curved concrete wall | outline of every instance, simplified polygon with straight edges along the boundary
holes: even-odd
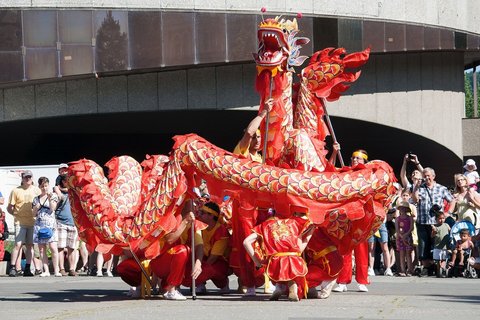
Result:
[[[337,101],[328,105],[328,111],[332,115],[367,121],[407,130],[435,141],[443,145],[455,153],[461,159],[463,154],[462,139],[462,124],[461,119],[465,116],[464,103],[463,55],[459,53],[421,53],[381,55],[373,56],[363,69],[361,77],[348,93]]]
[[[480,33],[480,2],[476,0],[378,0],[374,1],[346,0],[329,1],[319,0],[270,0],[263,3],[255,0],[122,0],[59,0],[54,2],[47,0],[1,0],[0,7],[25,8],[106,8],[129,9],[133,8],[144,9],[148,8],[175,10],[207,10],[251,12],[258,12],[262,4],[267,7],[268,12],[277,13],[294,13],[301,12],[306,15],[337,16],[407,22],[437,26],[446,27],[473,33]]]
[[[98,114],[126,112],[178,110],[194,110],[223,109],[258,105],[258,97],[254,91],[255,64],[245,64],[156,72],[143,74],[123,75],[96,78],[52,82],[11,88],[0,89],[0,122],[7,122],[20,120],[90,114]]]

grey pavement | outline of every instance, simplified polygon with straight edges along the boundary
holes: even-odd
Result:
[[[129,287],[119,278],[81,277],[46,278],[0,277],[0,319],[99,319],[103,320],[116,319],[202,319],[355,319],[477,319],[480,315],[480,279],[451,278],[447,279],[409,277],[405,278],[378,276],[370,278],[372,282],[367,293],[357,292],[355,283],[349,284],[349,291],[344,293],[333,293],[328,300],[302,300],[298,302],[281,301],[271,302],[261,288],[257,290],[257,296],[247,299],[232,290],[231,294],[220,296],[211,284],[206,284],[210,292],[204,296],[198,296],[197,300],[177,301],[165,301],[158,297],[143,300],[127,298],[126,293]],[[231,288],[236,288],[236,277],[230,277]],[[182,290],[186,295],[188,290]]]

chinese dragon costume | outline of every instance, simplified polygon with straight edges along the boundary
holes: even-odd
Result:
[[[192,190],[200,179],[206,179],[211,198],[219,203],[226,193],[244,206],[257,206],[261,203],[274,209],[280,217],[287,217],[300,210],[320,229],[328,248],[333,246],[343,254],[368,237],[381,225],[395,189],[393,185],[395,178],[391,166],[379,160],[355,167],[336,168],[326,159],[325,138],[329,133],[323,119],[326,101],[334,101],[360,76],[360,72],[351,72],[368,61],[369,50],[347,55],[344,49],[328,48],[315,53],[299,75],[299,83],[293,84],[293,67],[301,65],[308,58],[299,55],[299,49],[309,39],[296,36],[299,30],[296,22],[277,18],[263,20],[258,29],[258,51],[254,56],[257,67],[256,88],[260,96],[260,112],[265,106],[265,100],[271,97],[275,101],[266,122],[261,125],[262,136],[266,135],[265,163],[257,163],[219,148],[195,134],[175,136],[173,149],[169,156],[158,155],[150,156],[140,164],[129,156],[115,157],[105,165],[109,169],[108,180],[104,175],[102,168],[93,161],[84,159],[69,164],[69,191],[74,217],[81,237],[90,249],[119,254],[126,249],[134,251],[141,259],[152,259],[160,253],[159,239],[176,228],[177,219],[186,199],[195,197]]]

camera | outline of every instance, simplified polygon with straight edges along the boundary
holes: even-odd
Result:
[[[441,206],[437,204],[433,204],[430,209],[429,212],[429,213],[431,217],[435,217],[438,211],[439,212],[440,212],[442,208],[441,207]]]
[[[413,153],[412,152],[408,152],[408,160],[413,160],[414,158]]]

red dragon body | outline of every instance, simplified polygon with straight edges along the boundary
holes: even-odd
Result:
[[[336,100],[361,73],[346,71],[360,66],[368,60],[368,51],[346,55],[343,49],[326,49],[313,55],[308,66],[301,72],[299,85],[292,86],[292,67],[302,64],[306,58],[299,56],[299,47],[309,39],[294,37],[298,31],[296,20],[266,19],[259,27],[259,52],[254,55],[258,70],[257,89],[261,97],[260,111],[263,110],[265,100],[271,96],[275,100],[268,123],[266,164],[254,162],[221,149],[194,134],[174,137],[175,144],[169,157],[163,156],[148,157],[141,165],[131,158],[124,156],[112,159],[106,166],[111,170],[107,181],[100,166],[90,160],[81,160],[70,163],[69,182],[72,210],[81,238],[85,240],[91,249],[98,248],[115,253],[131,248],[141,257],[152,258],[159,254],[159,239],[175,228],[176,219],[187,197],[194,197],[193,188],[200,179],[206,179],[212,199],[220,201],[226,194],[253,208],[260,203],[275,208],[277,213],[285,217],[300,209],[331,238],[341,252],[347,252],[358,243],[365,240],[379,227],[385,215],[385,211],[395,191],[393,184],[396,180],[390,165],[381,161],[374,161],[352,168],[335,169],[325,158],[326,153],[324,140],[327,134],[323,120],[325,100]]]

